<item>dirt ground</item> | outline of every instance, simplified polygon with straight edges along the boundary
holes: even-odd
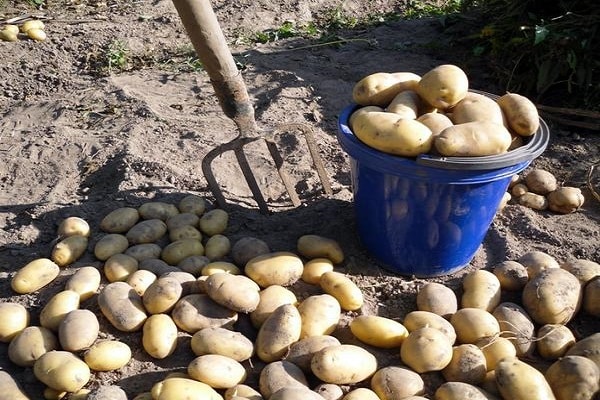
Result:
[[[0,301],[15,301],[27,306],[36,325],[39,312],[51,296],[61,290],[69,276],[81,265],[103,266],[90,251],[101,236],[98,225],[103,216],[117,207],[138,205],[151,200],[174,202],[191,193],[213,198],[201,169],[201,159],[212,148],[237,136],[235,125],[223,115],[205,72],[194,70],[189,58],[190,44],[171,2],[164,0],[127,2],[72,0],[54,3],[38,13],[46,16],[47,41],[0,42]],[[416,289],[427,281],[442,281],[460,293],[460,278],[471,269],[490,268],[503,260],[513,260],[532,249],[546,252],[561,262],[577,257],[600,262],[600,202],[593,197],[586,180],[591,166],[600,161],[600,136],[596,133],[552,125],[549,147],[529,168],[543,168],[555,174],[561,184],[582,188],[587,202],[575,213],[564,215],[529,209],[511,202],[494,220],[483,243],[469,266],[456,274],[428,279],[400,276],[388,271],[362,248],[356,234],[349,163],[336,138],[337,116],[351,100],[352,85],[366,74],[381,71],[409,71],[421,74],[442,63],[456,63],[466,69],[472,87],[494,93],[501,93],[481,64],[463,64],[437,20],[397,21],[369,29],[342,32],[347,41],[340,45],[316,46],[305,40],[290,39],[268,44],[246,44],[232,41],[244,33],[279,27],[285,20],[310,21],[338,4],[327,0],[214,2],[214,7],[242,70],[260,125],[268,128],[284,123],[308,123],[313,129],[334,193],[324,197],[303,141],[288,137],[282,149],[303,204],[300,208],[290,207],[276,173],[262,148],[251,149],[248,159],[273,209],[270,215],[259,214],[231,155],[226,154],[215,161],[215,173],[229,202],[230,224],[225,234],[234,242],[244,236],[255,236],[267,242],[272,250],[294,251],[297,238],[310,232],[338,240],[347,258],[337,269],[348,274],[362,289],[367,300],[360,313],[387,316],[401,321],[414,308]],[[93,232],[88,251],[81,260],[62,271],[58,279],[35,294],[16,296],[9,286],[15,271],[35,258],[48,257],[56,240],[56,228],[63,218],[79,215],[90,223]],[[139,333],[123,334],[114,329],[98,311],[103,338],[117,338],[133,347],[133,360],[119,371],[93,374],[89,389],[116,383],[131,397],[149,389],[169,371],[184,370],[194,356],[189,348],[189,335],[181,334],[178,350],[165,360],[154,360],[142,351]],[[7,358],[7,343],[0,344],[0,368],[8,371],[24,388],[32,400],[42,398],[43,386],[36,381],[30,368],[15,367]],[[120,39],[128,50],[129,69],[102,74],[100,70],[106,45]],[[344,2],[345,12],[357,15],[397,9],[402,3],[382,0],[365,5],[358,1]],[[599,330],[598,320],[582,316],[570,324],[580,337]],[[22,3],[3,2],[0,18],[8,18],[33,12]],[[395,351],[378,351],[381,366],[401,363]],[[437,372],[426,375],[430,396],[441,381]],[[99,311],[94,297],[81,306]],[[254,380],[261,364],[247,365]],[[341,323],[338,336],[353,341]],[[347,313],[345,322],[357,313]],[[308,289],[298,286],[299,294]]]

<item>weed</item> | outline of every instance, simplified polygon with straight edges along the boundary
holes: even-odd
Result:
[[[128,64],[128,59],[127,57],[128,49],[126,45],[123,41],[119,40],[114,40],[107,46],[105,54],[106,63],[106,67],[109,73],[111,73],[115,70],[122,71],[126,69]]]

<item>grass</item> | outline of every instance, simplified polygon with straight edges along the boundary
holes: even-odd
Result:
[[[109,74],[110,74],[116,71],[123,71],[127,69],[128,63],[128,49],[126,45],[123,41],[119,40],[115,40],[108,44],[105,52],[106,66]]]

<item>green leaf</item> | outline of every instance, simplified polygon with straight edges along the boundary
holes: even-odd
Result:
[[[549,30],[544,26],[536,25],[535,28],[535,32],[534,45],[536,45],[544,41],[548,35],[549,34]]]

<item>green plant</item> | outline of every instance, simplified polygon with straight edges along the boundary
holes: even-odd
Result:
[[[124,42],[120,40],[113,40],[106,48],[105,55],[106,63],[106,67],[109,73],[111,73],[115,70],[122,71],[126,69],[128,64],[128,59],[127,54],[129,50]]]

